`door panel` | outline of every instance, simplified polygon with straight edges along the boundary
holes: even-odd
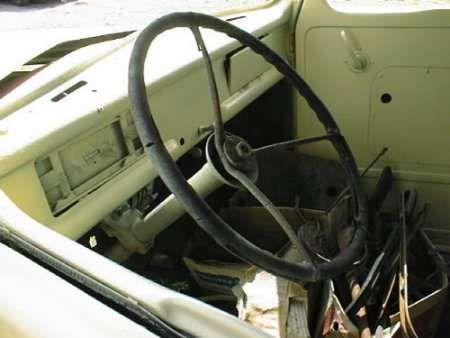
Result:
[[[440,166],[435,170],[443,173],[450,164],[449,148],[450,140],[450,68],[394,66],[386,68],[379,72],[373,82],[371,90],[368,137],[371,152],[376,153],[385,146],[390,149],[387,158],[393,162],[410,166],[417,166],[416,171],[427,174],[433,166]]]
[[[432,220],[435,225],[449,224],[450,214],[450,10],[423,11],[395,13],[383,12],[378,9],[377,14],[339,12],[329,6],[325,0],[305,0],[295,30],[296,67],[332,112],[355,154],[359,167],[363,170],[385,146],[389,148],[387,155],[369,172],[367,183],[371,185],[383,166],[391,165],[401,187],[421,187],[422,197],[433,204]],[[319,135],[325,133],[302,98],[296,97],[296,134],[300,137]],[[333,150],[328,145],[318,144],[305,148],[306,152],[330,158],[334,157]]]

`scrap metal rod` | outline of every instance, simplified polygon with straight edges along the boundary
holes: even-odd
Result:
[[[361,288],[361,291],[358,297],[351,302],[344,311],[350,316],[354,316],[365,303],[369,297],[376,283],[379,278],[381,272],[387,261],[387,259],[390,255],[394,244],[397,237],[398,228],[393,229],[381,253],[377,257],[368,274]]]
[[[401,232],[399,272],[398,274],[399,278],[399,303],[400,321],[403,335],[406,337],[419,338],[413,326],[408,307],[408,278],[407,255],[407,247],[408,243],[406,230],[407,216],[406,205],[409,194],[408,190],[401,195],[401,205],[400,218]]]
[[[344,197],[350,192],[350,186],[347,186],[347,187],[343,189],[331,205],[327,208],[326,213],[330,212],[335,206],[339,204]],[[384,156],[388,149],[387,147],[384,147],[380,152],[365,169],[361,174],[360,177],[364,177],[367,173],[376,163],[383,156]]]

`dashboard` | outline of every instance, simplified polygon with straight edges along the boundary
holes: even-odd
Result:
[[[112,212],[122,203],[151,182],[157,175],[150,162],[143,152],[129,108],[127,93],[127,81],[128,61],[134,35],[103,44],[112,52],[106,53],[94,64],[74,77],[66,76],[65,81],[0,120],[0,188],[27,214],[43,224],[72,239],[78,239]],[[190,31],[175,29],[156,41],[149,54],[146,70],[150,101],[166,146],[176,160],[206,136],[201,130],[212,123],[212,108],[208,92],[206,73],[201,56]],[[205,30],[203,34],[211,54],[224,116],[224,120],[228,120],[281,79],[281,74],[250,50],[241,48],[238,43],[225,36]],[[252,32],[283,57],[288,58],[287,23],[290,17],[286,4],[276,6],[268,13],[264,11],[252,13],[252,20],[247,20],[245,16],[233,22]],[[56,65],[51,65],[33,77],[34,82],[44,82],[55,76]],[[100,46],[87,46],[72,53],[99,53]],[[77,65],[75,64],[63,71],[69,75]]]

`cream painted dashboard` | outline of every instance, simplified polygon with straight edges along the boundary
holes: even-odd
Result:
[[[67,67],[58,67],[58,61],[34,76],[32,82],[39,84],[29,91],[14,91],[0,101],[0,189],[27,214],[39,222],[72,239],[78,239],[127,199],[155,178],[156,174],[150,162],[143,154],[130,113],[127,95],[127,79],[128,61],[135,34],[119,40],[86,47],[70,56],[75,63],[66,63]],[[211,125],[213,115],[207,88],[206,72],[191,33],[183,29],[176,29],[161,35],[150,50],[145,73],[148,85],[151,104],[167,147],[176,160],[206,135],[199,133],[199,127]],[[225,121],[229,119],[281,79],[281,75],[249,50],[239,48],[238,43],[221,34],[205,30],[203,34],[211,55],[220,93]],[[290,4],[280,1],[268,8],[250,12],[233,22],[259,37],[280,54],[287,58],[288,27],[291,17]],[[91,53],[96,62],[79,72],[73,70],[78,67],[76,53],[86,56]],[[246,69],[246,77],[242,78],[242,69]]]

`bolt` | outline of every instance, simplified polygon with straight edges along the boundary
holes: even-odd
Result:
[[[248,144],[242,141],[240,141],[236,146],[236,151],[239,157],[247,158],[251,156],[252,155],[252,151]]]

